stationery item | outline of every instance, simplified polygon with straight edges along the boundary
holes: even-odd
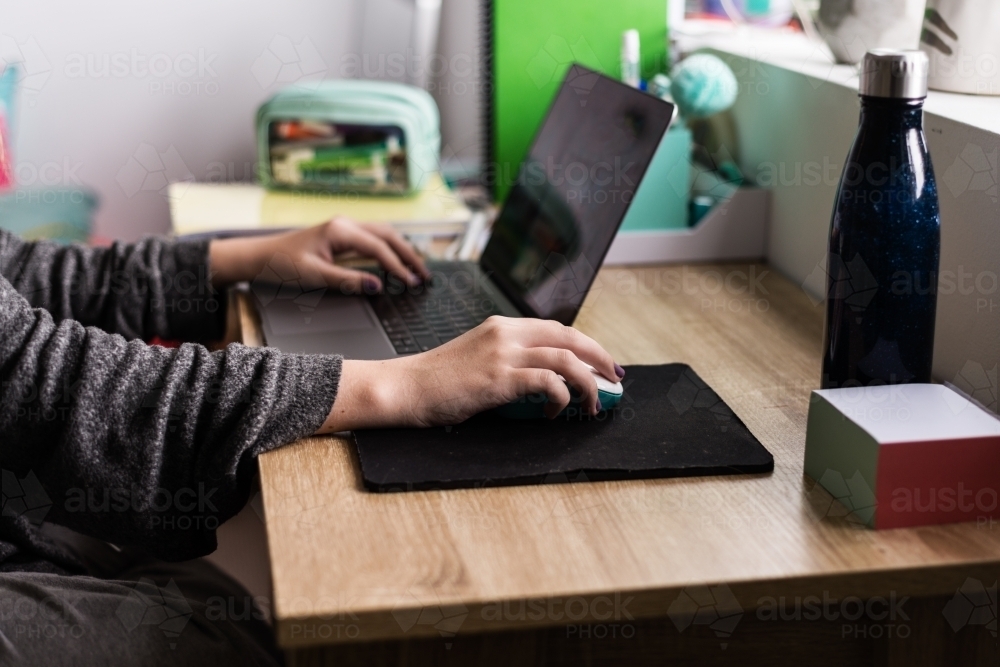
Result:
[[[616,408],[590,418],[570,412],[556,419],[509,419],[487,412],[455,426],[424,429],[391,429],[354,431],[365,489],[382,492],[605,480],[766,473],[773,471],[773,457],[711,388],[686,364],[625,367],[624,395]]]
[[[15,184],[14,174],[13,159],[9,139],[8,122],[6,109],[0,104],[0,190],[7,189]]]
[[[792,15],[792,0],[691,0],[692,8],[701,12],[722,17],[728,17],[737,24],[746,23],[771,26],[782,26],[787,25]]]
[[[860,125],[843,172],[832,217],[827,264],[827,314],[822,383],[823,388],[857,385],[929,382],[931,377],[940,241],[940,221],[935,178],[923,131],[922,108],[927,89],[927,56],[921,51],[875,50],[865,56],[860,82],[861,108]]]
[[[262,105],[257,112],[257,140],[262,182],[268,187],[320,191],[356,193],[405,194],[422,189],[439,167],[440,138],[438,109],[430,95],[422,89],[392,82],[345,79],[298,85],[282,90]]]
[[[621,65],[621,81],[635,88],[640,88],[641,83],[640,66],[640,37],[638,31],[633,28],[624,32],[622,36]]]
[[[809,410],[804,471],[841,503],[841,507],[832,508],[827,498],[817,506],[823,516],[851,514],[850,519],[880,529],[968,521],[987,521],[1000,516],[1000,422],[996,415],[946,386],[931,384],[911,384],[892,386],[856,387],[813,391]]]
[[[983,95],[1000,95],[1000,4],[994,0],[928,0],[919,46],[928,54],[930,61],[928,86],[936,90]]]
[[[13,109],[19,71],[17,64],[10,64],[5,67],[0,77],[0,190],[14,186],[16,182],[12,149],[13,125]]]
[[[348,193],[318,193],[271,191],[254,184],[239,184],[175,183],[170,186],[169,195],[173,233],[179,236],[242,232],[310,226],[340,215],[362,222],[391,223],[403,233],[433,233],[453,235],[462,233],[472,214],[457,194],[446,185],[438,173],[430,175],[424,187],[413,196],[361,196]]]

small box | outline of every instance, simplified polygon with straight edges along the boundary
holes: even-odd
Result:
[[[882,529],[970,521],[981,521],[1000,517],[1000,418],[946,386],[933,384],[900,385],[830,389],[813,391],[808,416],[804,471],[871,528]]]

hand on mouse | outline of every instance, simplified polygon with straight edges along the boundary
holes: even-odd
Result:
[[[508,403],[528,394],[543,393],[547,395],[546,416],[553,418],[569,404],[571,396],[561,376],[582,395],[581,404],[591,416],[598,413],[597,384],[586,363],[613,382],[619,381],[625,372],[597,342],[576,330],[554,321],[493,316],[476,328],[437,348],[414,356],[382,361],[344,360],[337,398],[325,423],[318,432],[325,433],[363,428],[410,426],[421,427],[459,423],[480,412]]]
[[[213,284],[217,287],[255,278],[279,255],[284,263],[290,261],[300,279],[312,286],[323,286],[346,293],[375,292],[381,290],[382,282],[376,275],[336,264],[336,256],[351,252],[377,260],[382,267],[411,286],[428,277],[429,272],[416,250],[396,231],[388,225],[360,224],[346,218],[335,218],[325,223],[308,228],[272,235],[213,240],[209,248]]]

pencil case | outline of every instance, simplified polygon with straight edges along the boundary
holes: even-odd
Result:
[[[257,110],[256,126],[261,182],[270,188],[344,193],[381,194],[408,194],[422,189],[430,175],[438,170],[440,149],[439,113],[433,98],[423,89],[391,82],[354,80],[332,80],[293,86],[278,92]]]

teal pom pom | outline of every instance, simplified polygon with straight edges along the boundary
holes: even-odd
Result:
[[[735,75],[726,63],[716,56],[708,54],[694,54],[680,62],[672,71],[670,89],[671,95],[679,107],[682,116],[689,118],[702,118],[710,116],[730,108],[736,100],[738,85]]]

